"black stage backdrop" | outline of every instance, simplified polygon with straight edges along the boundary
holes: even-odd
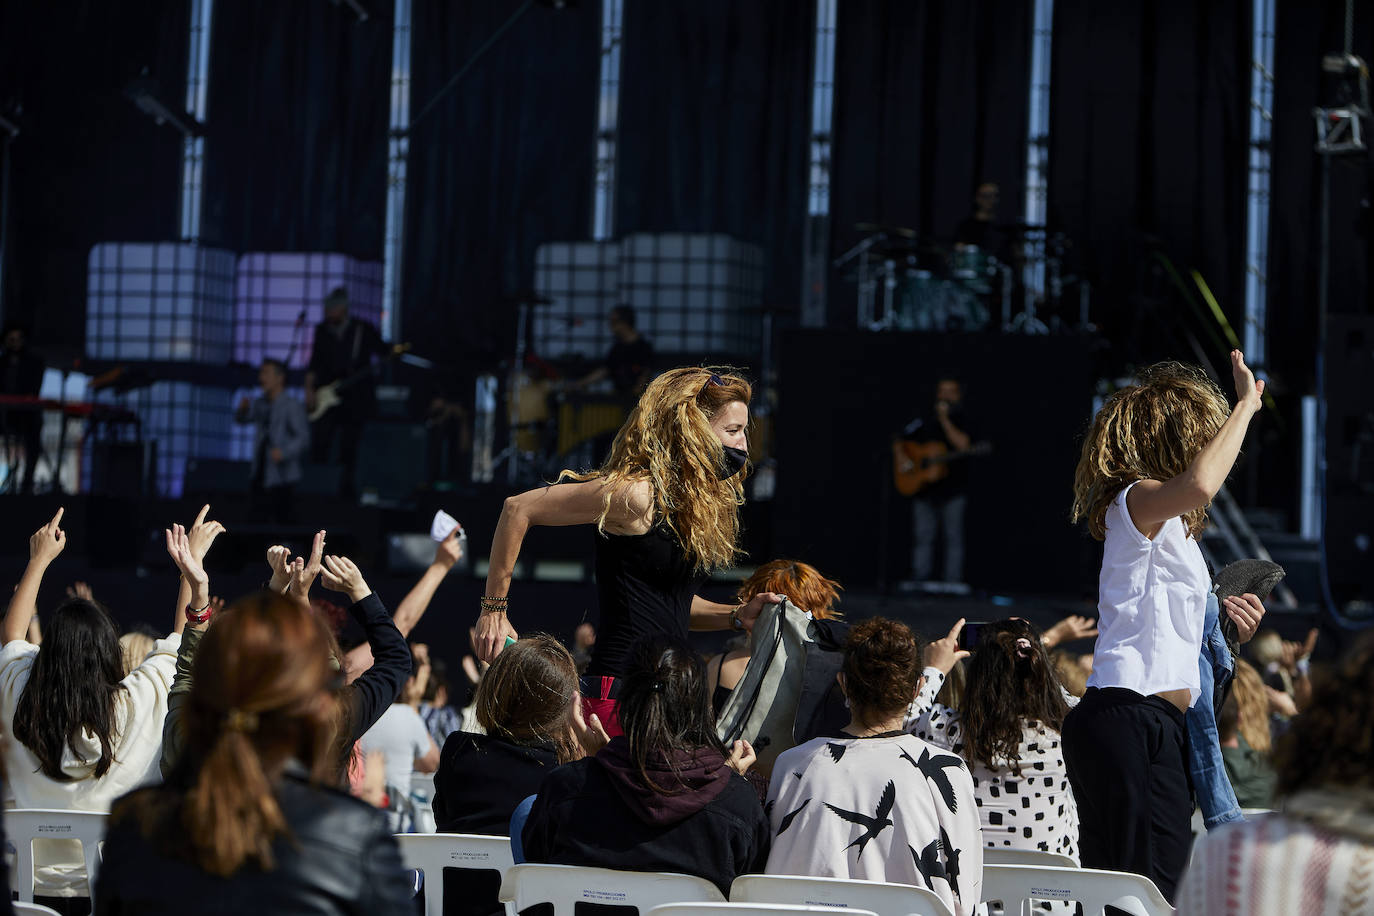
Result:
[[[206,244],[238,251],[336,251],[363,258],[380,259],[383,248],[386,159],[392,30],[389,9],[371,3],[373,16],[361,24],[348,6],[323,3],[282,3],[277,0],[237,0],[215,5],[210,64],[202,238]]]
[[[490,362],[509,350],[516,308],[502,298],[531,287],[535,248],[548,241],[589,239],[599,67],[599,4],[585,3],[558,11],[535,4],[417,126],[411,138],[407,191],[402,328],[419,351],[447,360]],[[515,0],[460,4],[440,0],[416,0],[413,13],[412,118],[522,4]]]
[[[802,234],[806,213],[810,79],[814,18],[813,3],[793,0],[759,0],[744,4],[723,0],[660,0],[626,4],[617,167],[617,235],[639,232],[716,232],[761,245],[766,259],[765,303],[795,308],[800,291]]]
[[[1250,3],[1240,0],[1196,3],[1191,0],[1128,0],[1107,4],[1092,0],[1058,0],[1054,9],[1050,206],[1051,227],[1066,232],[1075,244],[1074,266],[1086,272],[1094,287],[1094,316],[1124,359],[1193,358],[1178,349],[1172,332],[1177,302],[1164,295],[1146,304],[1139,295],[1148,282],[1150,248],[1158,245],[1182,270],[1199,269],[1235,327],[1243,314],[1244,232],[1249,90]]]
[[[863,236],[853,228],[860,221],[912,227],[925,239],[950,243],[957,223],[970,213],[973,190],[980,181],[996,181],[1001,187],[1000,220],[1018,222],[1024,183],[1030,36],[1029,4],[1018,0],[976,0],[959,3],[846,0],[838,6],[835,69],[835,110],[831,205],[833,253],[843,253]],[[851,327],[854,321],[854,282],[837,276],[831,287],[829,316],[832,323]]]
[[[970,460],[970,488],[966,522],[966,577],[975,587],[1004,588],[1020,594],[1095,596],[1100,547],[1068,521],[1078,449],[1091,412],[1092,376],[1081,338],[850,332],[799,330],[784,335],[779,351],[780,387],[776,422],[779,460],[774,513],[774,554],[811,562],[852,588],[864,588],[884,578],[890,583],[910,577],[912,501],[898,496],[892,482],[892,438],[915,416],[930,416],[936,379],[952,376],[964,380],[967,415],[980,440],[991,442],[992,454]]]
[[[188,20],[186,0],[134,0],[125,4],[68,0],[60,3],[0,3],[0,110],[17,101],[24,111],[14,119],[22,130],[11,146],[10,250],[5,279],[7,316],[30,323],[36,343],[49,350],[50,361],[84,350],[87,261],[91,245],[105,240],[142,241],[176,237],[178,229],[181,135],[170,126],[158,126],[122,94],[127,83],[144,71],[160,83],[162,98],[174,106],[184,103]]]

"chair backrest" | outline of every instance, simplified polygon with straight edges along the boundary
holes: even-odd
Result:
[[[985,865],[983,871],[982,902],[1001,900],[1007,913],[1025,900],[1075,900],[1082,904],[1083,916],[1102,916],[1105,907],[1110,905],[1134,916],[1171,916],[1173,909],[1156,886],[1146,877],[1130,873],[1091,869],[1022,865]]]
[[[688,902],[724,902],[724,897],[715,885],[701,878],[682,874],[621,871],[601,868],[539,864],[521,864],[513,867],[505,875],[500,894],[501,902],[512,905],[516,913],[536,904],[551,903],[554,907],[554,916],[574,916],[575,905],[579,902],[637,908],[642,916],[654,907],[665,904]]]
[[[731,887],[730,902],[819,906],[832,910],[843,909],[849,913],[867,910],[882,916],[953,916],[943,898],[926,888],[902,884],[861,880],[777,875],[745,875],[736,878]]]
[[[833,916],[832,910],[824,906],[787,905],[758,903],[715,902],[686,902],[656,906],[644,916],[828,916]],[[859,910],[847,910],[848,916],[881,916],[870,911]]]
[[[12,905],[14,914],[33,916],[62,916],[57,911],[45,906],[37,904],[15,901]]]
[[[1017,849],[1006,847],[984,847],[983,852],[984,865],[994,864],[999,865],[1038,865],[1071,868],[1078,868],[1079,864],[1065,854],[1023,849]]]
[[[16,848],[16,861],[14,886],[21,902],[32,903],[34,898],[34,873],[33,840],[77,840],[81,842],[88,883],[93,888],[100,860],[99,845],[104,837],[108,815],[104,813],[61,809],[9,809],[4,812],[5,827],[7,838]]]
[[[424,871],[425,903],[426,916],[442,916],[444,867],[499,871],[503,880],[514,864],[508,837],[442,833],[429,834],[396,834],[404,864],[409,868],[416,868]]]

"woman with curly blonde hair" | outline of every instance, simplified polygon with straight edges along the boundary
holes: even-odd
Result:
[[[710,571],[731,566],[738,558],[739,507],[743,502],[742,472],[747,464],[747,430],[752,387],[743,377],[725,369],[681,368],[660,375],[649,384],[614,441],[604,465],[590,473],[563,472],[558,483],[506,498],[494,535],[486,588],[477,625],[476,642],[480,658],[490,662],[516,634],[508,615],[508,589],[524,535],[534,526],[596,525],[595,564],[600,607],[599,633],[582,687],[585,711],[613,736],[619,731],[614,711],[618,685],[632,643],[641,636],[660,633],[685,639],[688,629],[749,629],[765,603],[778,597],[765,593],[744,604],[715,604],[695,595]]]
[[[1099,600],[1099,630],[1091,674],[1083,699],[1063,722],[1063,753],[1080,816],[1080,847],[1083,867],[1129,871],[1148,876],[1171,901],[1191,846],[1191,790],[1185,714],[1203,692],[1200,660],[1212,581],[1197,540],[1205,525],[1207,507],[1230,473],[1264,392],[1237,349],[1230,354],[1238,403],[1230,411],[1222,391],[1198,369],[1169,361],[1144,370],[1138,383],[1119,390],[1100,409],[1084,444],[1075,476],[1072,518],[1086,521],[1094,538],[1104,541]]]

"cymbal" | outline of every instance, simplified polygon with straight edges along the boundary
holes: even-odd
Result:
[[[907,227],[891,226],[867,222],[861,222],[854,225],[857,231],[865,233],[884,233],[914,240],[917,234],[915,230]]]

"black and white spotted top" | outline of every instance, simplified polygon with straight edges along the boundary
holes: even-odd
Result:
[[[1059,732],[1038,722],[1027,722],[1019,750],[1020,777],[1015,776],[1008,761],[998,761],[999,766],[991,767],[980,761],[970,766],[985,846],[1038,850],[1063,854],[1079,862],[1077,843],[1079,830],[1078,811],[1068,780]],[[908,712],[905,728],[923,740],[962,756],[960,713],[933,701],[944,681],[944,674],[935,668],[925,668],[926,683]]]

